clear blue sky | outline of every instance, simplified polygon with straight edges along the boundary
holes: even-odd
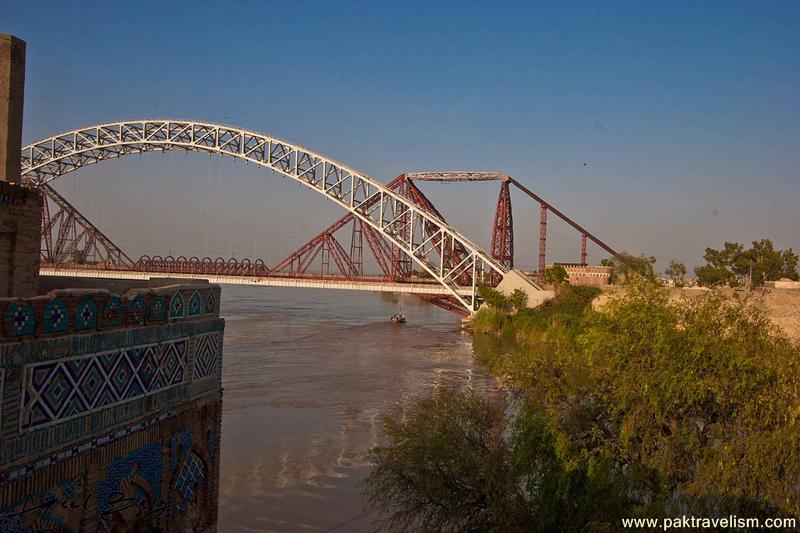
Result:
[[[617,248],[657,255],[660,269],[671,259],[698,264],[705,246],[770,237],[781,247],[800,246],[800,2],[483,2],[190,2],[0,2],[0,31],[16,34],[28,42],[25,141],[31,141],[79,126],[127,118],[176,117],[217,121],[250,128],[301,143],[386,181],[405,171],[445,169],[501,170],[515,176]],[[228,236],[189,234],[162,208],[143,215],[145,173],[167,173],[181,184],[197,183],[208,163],[173,164],[169,162],[112,163],[103,171],[86,169],[84,203],[92,215],[102,204],[105,229],[131,235],[130,246],[146,248],[143,231],[131,231],[132,219],[147,217],[155,248],[193,241],[233,242],[259,209],[270,205],[272,233],[280,222],[284,248],[311,234],[338,214],[319,199],[282,184],[270,192],[286,197],[257,203],[258,172],[248,168],[235,192],[223,186],[223,212],[241,204]],[[467,189],[438,185],[428,189],[449,220],[480,242],[486,242],[497,189],[488,185]],[[515,195],[519,261],[532,263],[536,230],[535,209]],[[562,240],[554,226],[550,248],[554,259],[577,259],[577,242]],[[197,197],[188,208],[182,193],[171,190],[168,205],[177,210],[198,209]],[[119,186],[97,186],[111,168]],[[176,235],[152,229],[161,223],[176,227]],[[255,235],[240,237],[261,254]],[[241,165],[225,171],[233,184]],[[69,180],[56,182],[69,197]],[[303,220],[279,221],[298,212]],[[123,202],[121,192],[138,201]]]

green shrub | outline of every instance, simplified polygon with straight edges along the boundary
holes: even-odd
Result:
[[[611,526],[626,510],[625,501],[607,465],[570,464],[557,437],[540,413],[526,409],[512,423],[504,414],[502,406],[475,393],[443,389],[416,404],[401,418],[385,418],[384,428],[387,444],[373,449],[371,454],[376,466],[363,483],[364,492],[369,504],[387,514],[390,528],[399,531],[441,531],[445,532],[480,531],[506,532],[531,531],[578,531],[588,524]]]
[[[509,307],[509,299],[500,292],[487,285],[483,284],[478,286],[478,294],[481,299],[491,306],[497,309],[504,310]]]
[[[472,326],[475,331],[481,333],[497,333],[501,331],[507,319],[507,314],[503,311],[493,306],[487,306],[482,308],[472,317]]]
[[[511,328],[535,341],[511,347],[496,336],[476,337],[474,346],[484,362],[514,390],[521,405],[504,418],[485,400],[453,394],[412,409],[405,421],[387,425],[388,444],[376,452],[377,468],[368,480],[372,502],[394,513],[395,526],[449,531],[466,530],[511,531],[525,523],[534,530],[618,529],[620,516],[780,516],[800,516],[800,348],[781,336],[766,318],[755,309],[715,294],[689,300],[671,301],[668,291],[645,279],[631,275],[624,293],[597,311],[587,309],[596,290],[574,287],[538,310],[523,309],[512,318],[491,307],[492,327],[504,316],[500,329]]]
[[[508,299],[509,302],[514,311],[518,312],[523,309],[527,308],[528,300],[528,296],[525,292],[520,289],[515,289],[512,293]]]
[[[545,269],[544,276],[545,282],[551,285],[555,286],[559,286],[564,283],[568,280],[569,276],[567,272],[562,265],[556,265]]]

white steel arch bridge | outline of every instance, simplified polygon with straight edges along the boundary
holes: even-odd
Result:
[[[60,176],[108,159],[148,152],[180,150],[211,153],[243,160],[285,176],[319,193],[348,211],[405,253],[470,312],[478,307],[477,285],[492,276],[502,278],[509,270],[434,213],[391,189],[374,178],[306,148],[268,135],[229,126],[185,120],[147,119],[96,125],[59,134],[24,147],[22,151],[22,175],[25,183],[34,187],[42,187]]]

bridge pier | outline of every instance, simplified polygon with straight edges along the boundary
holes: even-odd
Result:
[[[533,308],[538,307],[556,296],[554,291],[544,290],[537,285],[526,275],[521,271],[517,269],[512,269],[505,275],[495,289],[509,297],[516,289],[522,290],[528,297],[528,307]]]

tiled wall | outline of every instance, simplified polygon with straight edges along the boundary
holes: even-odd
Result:
[[[64,459],[56,465],[36,470],[23,479],[7,481],[0,486],[0,532],[64,531],[70,533],[108,531],[214,531],[218,513],[219,444],[221,425],[221,400],[218,392],[184,404],[176,410],[165,411],[160,415],[104,435],[101,443],[89,442],[81,452]]]
[[[88,439],[147,415],[155,415],[167,408],[219,389],[221,368],[223,322],[218,315],[220,292],[216,285],[199,284],[133,290],[121,296],[101,290],[72,290],[52,291],[45,296],[26,299],[0,299],[0,311],[4,318],[0,349],[0,478],[10,478],[27,463],[43,454],[60,453],[60,448]]]
[[[0,343],[33,338],[48,338],[74,333],[87,333],[198,319],[218,315],[220,292],[218,286],[205,284],[167,286],[155,289],[132,289],[123,295],[117,295],[103,289],[64,289],[51,291],[45,295],[26,298],[0,298],[0,316],[2,320],[0,331]]]
[[[216,521],[216,489],[221,403],[221,371],[224,321],[219,318],[220,287],[207,284],[194,284],[132,290],[122,295],[87,289],[55,290],[41,297],[0,299],[0,315],[3,319],[0,337],[0,531],[33,531],[38,527],[59,525],[69,531],[94,531],[120,524],[146,523],[167,530],[188,526],[209,526]],[[124,507],[120,496],[137,504]]]

